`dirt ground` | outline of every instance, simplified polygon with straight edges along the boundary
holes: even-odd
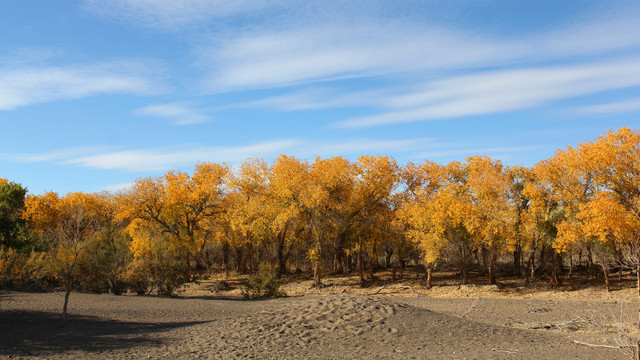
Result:
[[[626,359],[628,341],[621,337],[621,324],[638,324],[638,300],[634,289],[624,287],[610,293],[593,286],[571,289],[548,289],[541,285],[526,287],[504,281],[501,285],[476,285],[460,286],[439,278],[440,285],[428,290],[416,279],[395,282],[385,281],[383,274],[379,281],[365,288],[359,287],[356,277],[338,277],[325,279],[325,288],[313,289],[309,280],[299,281],[283,286],[289,297],[266,300],[241,300],[236,280],[214,278],[185,286],[177,298],[127,295],[122,296],[73,293],[70,300],[68,328],[60,328],[59,311],[63,301],[63,293],[38,293],[0,292],[0,358],[103,359],[150,359],[199,358],[222,359],[251,358],[282,359]]]

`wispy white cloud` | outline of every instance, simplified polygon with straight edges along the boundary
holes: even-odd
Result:
[[[314,140],[290,139],[266,141],[240,146],[160,148],[114,151],[102,148],[74,148],[51,151],[38,154],[25,154],[9,155],[4,158],[17,162],[49,162],[65,165],[74,165],[87,168],[107,170],[117,170],[141,173],[168,170],[191,165],[201,161],[224,162],[232,164],[236,164],[253,157],[272,159],[283,153],[306,159],[310,159],[316,156],[324,157],[337,156],[354,156],[376,154],[388,155],[390,153],[413,153],[436,148],[443,145],[430,138],[417,138],[413,139],[386,140],[382,139],[349,139],[325,142]]]
[[[547,56],[552,57],[599,54],[628,49],[640,46],[640,38],[636,35],[640,30],[640,24],[637,19],[640,14],[640,8],[637,3],[631,5],[627,2],[627,6],[619,8],[614,5],[609,9],[601,12],[594,16],[595,20],[584,20],[559,29],[539,34],[531,38],[531,56],[538,58]]]
[[[52,150],[34,154],[22,153],[17,154],[13,153],[0,153],[0,158],[15,162],[56,162],[67,159],[89,154],[94,154],[104,152],[108,150],[107,148],[100,146],[81,146],[79,147],[73,147],[69,148]]]
[[[386,18],[356,17],[347,22],[341,20],[304,24],[293,22],[277,27],[258,27],[213,37],[210,43],[201,45],[199,52],[201,66],[209,74],[205,79],[205,88],[213,92],[259,88],[278,87],[339,79],[378,76],[396,76],[403,74],[441,75],[445,71],[474,69],[543,61],[561,60],[577,56],[596,55],[639,48],[640,40],[635,34],[640,33],[640,23],[636,20],[640,13],[636,7],[624,13],[613,11],[604,20],[579,22],[563,28],[509,38],[493,36],[443,25],[438,26],[417,22],[399,22]]]
[[[120,94],[143,95],[157,94],[161,90],[161,86],[153,80],[147,67],[135,62],[125,61],[120,61],[88,65],[70,66],[45,66],[22,68],[17,67],[5,68],[0,68],[0,110],[11,110],[23,106],[52,101],[77,99],[100,94]]]
[[[191,104],[186,102],[173,102],[175,103],[155,104],[149,105],[139,109],[134,112],[136,115],[162,117],[170,120],[177,125],[187,125],[203,123],[210,121],[211,117],[205,114],[205,110],[195,107]]]
[[[201,86],[204,94],[243,90],[282,87],[351,78],[379,77],[409,86],[425,79],[444,78],[440,83],[433,82],[434,86],[446,86],[447,76],[454,72],[475,72],[505,66],[529,66],[533,63],[567,60],[579,56],[599,56],[640,50],[640,24],[637,20],[640,7],[616,3],[592,17],[576,18],[570,23],[550,28],[527,31],[511,37],[491,35],[443,22],[426,21],[405,12],[398,16],[370,9],[383,9],[391,3],[383,1],[359,2],[337,1],[330,4],[320,1],[262,0],[212,1],[202,0],[84,0],[86,8],[93,12],[145,26],[176,28],[206,20],[212,34],[198,34],[194,50],[198,59],[197,63],[203,73]],[[443,99],[439,105],[398,107],[399,112],[366,119],[367,123],[390,123],[402,118],[406,121],[490,113],[533,106],[549,100],[544,95],[539,100],[528,88],[504,85],[505,91],[490,89],[499,95],[506,93],[511,96],[500,104],[468,95],[459,102]],[[246,102],[236,106],[273,108],[289,111],[355,106],[380,106],[380,101],[394,95],[389,83],[384,83],[370,93],[353,93],[345,88],[336,91],[337,97],[322,88]],[[173,103],[173,108],[150,108],[142,111],[157,112],[180,112],[189,123],[204,120],[189,109],[177,109]],[[414,1],[427,14],[442,6],[441,2]],[[270,22],[266,20],[274,10],[277,14]],[[529,69],[511,73],[520,76]],[[547,71],[555,76],[553,67]],[[451,94],[460,98],[464,94]]]
[[[102,190],[115,193],[116,192],[125,191],[130,188],[134,186],[136,184],[133,182],[127,182],[129,183],[124,183],[109,185],[103,187],[99,190]]]
[[[462,158],[475,155],[489,155],[506,159],[510,154],[538,148],[538,146],[512,146],[461,148],[456,144],[442,143],[430,138],[417,138],[413,139],[386,140],[378,139],[347,139],[340,141],[323,142],[315,140],[276,140],[238,146],[214,147],[200,147],[180,149],[170,148],[162,148],[109,152],[88,156],[70,158],[57,163],[106,170],[117,170],[140,173],[160,171],[165,171],[191,165],[202,161],[223,162],[236,165],[250,158],[261,158],[272,160],[282,153],[304,159],[311,159],[317,156],[323,158],[335,156],[345,156],[353,158],[362,155],[385,155],[394,154],[404,159],[433,159],[448,157]]]
[[[242,146],[214,147],[200,147],[184,149],[170,149],[164,148],[110,152],[91,156],[79,157],[66,160],[63,164],[71,164],[89,168],[109,170],[122,170],[134,172],[163,171],[186,165],[192,165],[201,161],[223,162],[236,163],[252,157],[267,157],[277,155],[293,148],[300,143],[294,140],[277,140]]]
[[[524,45],[519,43],[494,43],[474,34],[462,34],[457,31],[437,28],[413,27],[391,23],[383,24],[357,24],[349,26],[339,25],[308,27],[259,33],[250,33],[228,38],[211,46],[204,46],[200,52],[200,62],[211,74],[205,79],[205,88],[215,92],[245,89],[275,87],[321,81],[392,74],[429,69],[449,69],[468,66],[477,67],[501,61],[504,53],[510,54],[524,50]]]
[[[235,0],[231,1],[223,0],[84,0],[85,8],[93,13],[112,18],[133,22],[138,25],[175,30],[179,27],[209,19],[216,19],[245,14],[257,11],[277,5],[283,1],[276,0]]]
[[[447,78],[427,83],[412,92],[381,100],[381,103],[396,109],[379,114],[351,119],[336,123],[336,127],[354,128],[467,116],[498,113],[529,108],[557,100],[616,89],[640,86],[640,59],[632,58],[621,61],[540,68],[483,72],[470,75]]]
[[[248,145],[219,147],[201,147],[182,149],[170,149],[164,148],[110,152],[89,156],[70,158],[60,162],[64,164],[70,164],[90,168],[112,170],[121,170],[135,172],[162,171],[169,170],[177,167],[191,165],[201,161],[223,162],[236,164],[253,157],[272,159],[283,153],[309,159],[316,156],[325,157],[341,155],[386,154],[391,151],[398,152],[415,151],[432,147],[432,139],[422,138],[418,139],[388,140],[364,139],[350,139],[342,141],[324,143],[316,141],[294,140],[296,139],[267,141]]]
[[[11,64],[22,67],[32,67],[45,66],[47,61],[50,61],[62,55],[63,50],[51,47],[33,47],[25,46],[14,49],[7,49],[7,51],[0,55],[0,64],[4,64],[3,67]]]
[[[631,99],[633,100],[628,100],[595,105],[581,107],[573,110],[578,113],[589,114],[603,114],[618,113],[627,112],[640,111],[640,99]]]
[[[335,108],[361,106],[370,106],[380,104],[376,101],[393,94],[388,90],[376,90],[344,93],[340,88],[327,88],[317,87],[312,89],[306,89],[299,91],[269,97],[257,100],[233,104],[226,106],[232,108],[257,108],[270,109],[278,111],[294,111],[311,110]]]

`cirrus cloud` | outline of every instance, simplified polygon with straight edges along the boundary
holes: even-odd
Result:
[[[24,106],[53,101],[78,99],[95,95],[106,94],[149,95],[157,94],[162,91],[162,87],[153,78],[147,66],[134,61],[114,61],[87,65],[69,66],[43,66],[22,68],[18,67],[0,68],[0,110],[11,110]]]

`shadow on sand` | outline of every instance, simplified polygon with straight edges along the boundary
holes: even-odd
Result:
[[[145,323],[108,320],[91,316],[69,315],[68,325],[64,328],[60,327],[61,321],[60,314],[51,312],[15,311],[0,311],[0,356],[44,356],[63,353],[71,351],[80,351],[92,353],[108,352],[114,350],[150,346],[158,346],[169,340],[163,332],[177,328],[199,324],[204,322]]]

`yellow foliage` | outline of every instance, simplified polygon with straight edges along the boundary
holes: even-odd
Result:
[[[130,233],[138,234],[134,248],[140,248],[142,228],[149,232],[156,228],[160,228],[165,233],[171,235],[172,244],[189,254],[193,254],[201,249],[207,241],[207,233],[213,226],[207,221],[213,216],[223,211],[226,181],[230,171],[228,166],[204,162],[196,165],[192,176],[182,172],[170,171],[160,178],[146,178],[137,180],[132,189],[125,196],[122,217],[143,220],[136,223]]]

